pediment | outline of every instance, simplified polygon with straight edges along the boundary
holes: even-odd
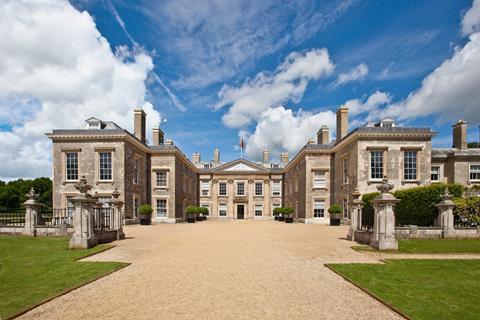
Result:
[[[267,171],[266,169],[252,162],[248,161],[244,159],[239,159],[223,165],[215,169],[217,170],[214,171],[235,172],[262,172]]]

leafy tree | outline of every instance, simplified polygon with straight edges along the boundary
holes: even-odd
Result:
[[[467,148],[480,148],[480,143],[478,142],[469,142],[467,146],[469,147]]]

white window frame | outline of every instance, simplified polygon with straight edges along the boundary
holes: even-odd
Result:
[[[164,170],[157,170],[155,171],[156,177],[155,175],[156,187],[159,188],[167,188],[168,184],[168,171]],[[164,175],[165,177],[164,182],[165,180],[165,184],[160,184],[159,182],[163,181],[163,179],[159,180],[160,175]]]
[[[261,181],[255,181],[254,184],[254,195],[257,196],[263,196],[263,188],[264,190],[263,182]],[[260,188],[261,193],[259,195],[257,192],[257,185],[260,185],[261,190]]]
[[[471,179],[472,175],[473,174],[471,173],[480,175],[480,168],[480,163],[473,163],[469,164],[469,181],[472,182],[480,182],[480,176],[479,179]],[[474,170],[473,172],[472,168],[474,166],[475,166],[479,167],[479,168]]]
[[[254,216],[257,217],[262,217],[263,215],[263,205],[261,204],[255,204],[254,209]],[[260,213],[258,216],[257,213],[260,212]]]
[[[79,153],[74,151],[65,152],[65,181],[78,181],[79,179]],[[77,171],[76,172],[76,179],[69,179],[69,166],[68,159],[70,154],[75,154],[76,156],[76,169],[72,168],[71,170]]]
[[[326,207],[326,203],[325,199],[313,199],[313,218],[316,219],[321,219],[325,218]],[[315,210],[317,210],[316,205],[317,201],[319,203],[323,203],[323,208],[323,212],[321,216],[316,216]],[[318,210],[321,210],[322,208],[318,208]]]
[[[246,185],[245,181],[237,181],[235,184],[235,192],[236,196],[246,196]],[[241,183],[243,186],[243,194],[239,194],[238,191],[238,187]]]
[[[380,181],[383,179],[385,171],[385,152],[382,150],[370,150],[369,153],[369,179],[373,181]],[[373,156],[374,152],[376,154],[378,153],[381,157],[381,177],[373,177],[373,168],[372,166]]]
[[[136,218],[138,215],[138,209],[140,206],[140,196],[136,194],[134,195],[133,196],[132,211],[133,215],[132,213],[133,218]],[[137,203],[138,200],[138,205]]]
[[[282,193],[282,189],[281,180],[273,180],[272,183],[272,196],[275,197],[281,197]],[[277,191],[275,191],[275,185],[278,185],[278,190],[278,194],[275,194]]]
[[[313,189],[326,189],[326,172],[323,170],[314,170],[313,173]],[[319,177],[321,178],[316,178]]]
[[[134,159],[133,168],[133,184],[138,185],[139,181],[140,169],[140,159],[136,158]]]
[[[202,179],[200,182],[200,195],[203,196],[210,196],[210,181],[205,179]],[[203,192],[206,191],[205,193]]]
[[[441,175],[441,166],[439,165],[432,165],[431,168],[431,182],[440,182],[442,178]],[[432,180],[432,177],[434,173],[434,172],[433,168],[437,168],[439,170],[434,174],[438,175],[438,179],[434,180],[433,178]]]
[[[348,184],[349,182],[349,167],[348,158],[344,158],[342,161],[342,183],[344,184]]]
[[[168,216],[168,199],[164,198],[156,198],[155,201],[155,210],[156,218],[167,218]],[[159,206],[159,201],[164,201],[165,203],[165,204],[164,208],[160,208],[163,209],[164,209],[165,212],[164,215],[159,215],[159,211],[160,207]]]
[[[113,152],[111,151],[99,151],[98,154],[98,175],[99,181],[113,181]],[[109,176],[110,176],[109,180],[108,178],[102,178],[102,169],[103,171],[102,164],[102,154],[109,154],[110,159],[110,163],[109,168],[107,166],[104,170],[109,169],[110,173]]]
[[[218,191],[218,195],[221,196],[227,196],[228,191],[228,187],[227,182],[223,181],[222,181],[218,183],[219,188]],[[224,195],[221,191],[221,187],[219,186],[224,185],[225,187],[225,192]]]
[[[218,216],[224,218],[222,217],[227,217],[228,211],[227,213],[228,208],[227,210],[227,204],[225,203],[220,203],[218,209]],[[225,214],[223,215],[222,216],[222,212],[223,210]]]
[[[409,150],[407,149],[403,151],[403,180],[406,181],[417,181],[418,179],[418,151],[416,150]],[[415,159],[414,167],[407,167],[407,160],[412,160],[410,159]],[[408,157],[406,156],[413,153],[414,157]],[[410,174],[414,173],[414,177]]]
[[[350,220],[350,212],[348,204],[348,198],[344,198],[342,202],[342,209],[343,219],[348,220]]]

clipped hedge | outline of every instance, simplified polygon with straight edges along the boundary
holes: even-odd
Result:
[[[465,188],[459,184],[433,184],[428,186],[423,186],[394,191],[393,195],[400,200],[396,207],[396,224],[401,226],[406,225],[432,226],[438,215],[438,210],[435,205],[441,201],[442,195],[447,187],[450,193],[455,197],[462,197]],[[379,193],[375,192],[362,195],[362,200],[365,204],[362,213],[362,220],[373,216],[373,207],[371,202]]]

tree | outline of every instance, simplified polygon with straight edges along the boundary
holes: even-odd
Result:
[[[480,143],[478,142],[469,142],[467,146],[469,147],[467,148],[480,148]]]

